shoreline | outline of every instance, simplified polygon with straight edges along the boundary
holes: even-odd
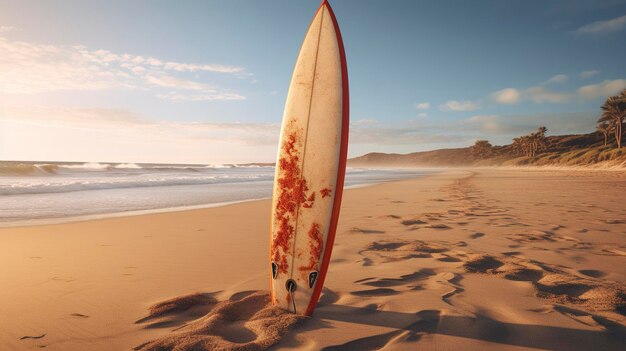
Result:
[[[617,174],[621,177],[626,177],[626,167],[619,166],[603,167],[597,167],[593,165],[577,166],[526,165],[514,166],[473,166],[469,167],[457,166],[435,167],[407,166],[381,166],[375,169],[400,169],[404,170],[409,169],[424,170],[426,172],[417,176],[405,178],[386,180],[377,182],[357,184],[344,187],[345,190],[369,187],[386,183],[413,179],[417,179],[446,172],[447,171],[480,170],[487,171],[491,170],[516,171],[538,171],[553,172],[570,171],[583,172],[587,171],[598,172],[606,172],[610,174]],[[185,211],[226,206],[241,203],[271,199],[271,196],[265,197],[231,201],[193,205],[168,207],[151,209],[101,213],[85,215],[56,217],[48,218],[27,219],[15,221],[0,222],[0,228],[14,228],[61,224],[113,218]]]
[[[40,226],[80,222],[112,218],[129,217],[163,213],[179,212],[227,206],[235,204],[272,199],[270,195],[269,197],[254,198],[248,199],[204,204],[181,206],[168,207],[142,210],[133,210],[118,212],[101,213],[85,215],[56,217],[50,218],[24,219],[24,220],[0,222],[0,228],[14,228]],[[376,182],[356,184],[344,187],[344,191],[352,189],[364,188],[392,182],[422,178],[446,171],[442,168],[439,172],[434,171],[406,178],[386,180]]]
[[[626,248],[626,211],[621,204],[626,191],[626,180],[602,173],[541,172],[510,170],[450,169],[444,172],[346,190],[331,263],[322,298],[313,316],[282,333],[272,351],[334,349],[356,349],[371,342],[390,350],[445,347],[469,350],[499,350],[518,347],[591,350],[615,347],[615,335],[622,335],[626,320],[619,312],[619,292],[624,293]],[[64,351],[128,349],[150,341],[180,343],[176,333],[190,331],[210,319],[218,322],[209,332],[192,336],[236,345],[262,339],[273,332],[265,327],[282,323],[279,314],[260,321],[250,317],[257,313],[267,313],[264,297],[269,287],[267,260],[270,201],[266,199],[218,207],[27,227],[0,228],[0,265],[10,268],[0,271],[0,314],[0,348],[7,351],[41,347]],[[168,300],[171,311],[150,317],[150,308]],[[243,313],[234,315],[215,315],[224,309]]]

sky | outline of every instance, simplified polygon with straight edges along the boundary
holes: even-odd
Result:
[[[0,1],[0,160],[190,163],[274,162],[287,90],[300,45],[319,2],[315,0],[99,1]],[[344,39],[350,80],[351,114],[349,157],[372,152],[403,153],[471,145],[476,139],[487,139],[498,145],[510,143],[511,139],[545,125],[549,135],[593,132],[603,99],[626,88],[626,0],[553,1],[500,1],[331,0]]]

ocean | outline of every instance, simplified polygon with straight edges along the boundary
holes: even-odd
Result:
[[[0,161],[0,226],[11,226],[62,222],[75,220],[218,206],[231,203],[271,197],[274,167],[266,164],[227,164],[187,165],[167,164],[24,162]],[[433,171],[425,169],[387,169],[347,168],[345,187],[348,188],[395,180],[422,176]]]

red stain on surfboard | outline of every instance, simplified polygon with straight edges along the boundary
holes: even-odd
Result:
[[[290,132],[281,147],[283,152],[279,160],[278,164],[281,174],[277,181],[279,185],[279,194],[277,198],[275,210],[275,217],[278,223],[278,229],[272,243],[272,259],[278,266],[278,273],[287,273],[289,266],[287,258],[290,248],[290,242],[294,235],[295,229],[291,222],[292,219],[296,217],[299,206],[306,208],[312,208],[315,201],[315,192],[307,194],[309,190],[306,179],[302,177],[302,172],[300,164],[300,158],[298,155],[298,134],[295,132]]]
[[[283,156],[279,160],[279,168],[283,175],[277,179],[280,191],[277,200],[275,210],[275,217],[278,223],[278,229],[272,243],[272,259],[276,263],[278,273],[287,273],[289,266],[286,258],[290,248],[290,242],[294,232],[294,228],[290,221],[295,215],[297,208],[303,189],[306,185],[301,178],[301,172],[299,164],[299,157],[297,151],[297,134],[293,132],[288,135],[282,146]]]
[[[306,199],[306,201],[302,203],[302,207],[307,208],[312,208],[314,204],[315,200],[315,192],[312,192]]]
[[[320,229],[320,225],[317,223],[313,223],[310,228],[308,232],[309,242],[309,265],[299,267],[299,270],[303,272],[317,271],[319,261],[321,257],[323,246],[323,240],[322,235]]]
[[[325,188],[320,190],[320,195],[321,193],[322,198],[329,197],[330,197],[332,190],[329,188]]]

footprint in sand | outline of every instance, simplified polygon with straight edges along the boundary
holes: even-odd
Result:
[[[587,270],[579,270],[578,272],[586,276],[592,277],[595,278],[601,278],[607,275],[603,272],[602,271],[590,269],[585,269]]]
[[[426,279],[434,274],[431,271],[426,269],[423,269],[409,274],[403,275],[398,278],[384,278],[380,279],[372,278],[366,278],[354,282],[361,284],[376,287],[392,287],[406,285],[418,281]]]
[[[384,218],[398,219],[402,218],[400,216],[391,214],[389,215],[384,216]]]
[[[350,230],[350,232],[354,233],[369,234],[384,234],[385,232],[386,231],[370,229],[365,229],[356,227],[352,227]]]
[[[357,263],[361,263],[361,265],[365,267],[370,266],[373,264],[373,261],[369,258],[366,257],[358,261],[355,262]]]
[[[515,256],[520,255],[523,253],[519,251],[509,251],[507,252],[502,252],[502,255],[509,256]]]
[[[483,233],[477,232],[470,235],[471,240],[472,239],[477,239],[486,235]]]
[[[45,333],[40,335],[34,336],[24,336],[20,337],[20,340],[33,339],[39,339],[44,338],[47,334]]]
[[[88,317],[90,316],[79,313],[71,313],[70,316],[79,318],[83,319],[90,318]]]
[[[401,224],[408,226],[420,224],[426,224],[426,222],[419,219],[408,219],[410,220],[405,220],[401,221]]]
[[[451,229],[451,227],[447,225],[443,224],[432,224],[427,226],[424,228],[439,229]]]
[[[489,255],[477,255],[468,260],[463,265],[466,270],[471,273],[495,273],[496,269],[497,269],[505,264],[494,257]]]
[[[611,311],[622,314],[626,301],[626,288],[621,284],[606,280],[591,280],[566,272],[567,267],[551,265],[534,260],[528,261],[517,259],[498,258],[483,254],[474,256],[464,264],[465,270],[472,273],[484,273],[493,274],[511,280],[531,282],[538,297],[562,303],[573,304],[585,306],[594,310]],[[593,275],[603,273],[592,270],[582,270],[578,272],[582,274],[587,273]]]
[[[461,258],[460,260],[459,258],[444,254],[440,254],[436,259],[441,262],[461,262]]]
[[[155,320],[157,321],[146,325],[145,328],[151,328],[168,327],[182,324],[191,319],[205,314],[214,307],[217,302],[216,298],[212,294],[202,293],[197,293],[186,295],[163,301],[155,304],[150,307],[148,316],[141,318],[134,323],[138,324],[142,324],[146,322]]]
[[[356,296],[364,297],[385,296],[389,296],[399,294],[400,292],[390,288],[378,288],[376,289],[363,290],[357,291],[353,291],[349,293]]]

